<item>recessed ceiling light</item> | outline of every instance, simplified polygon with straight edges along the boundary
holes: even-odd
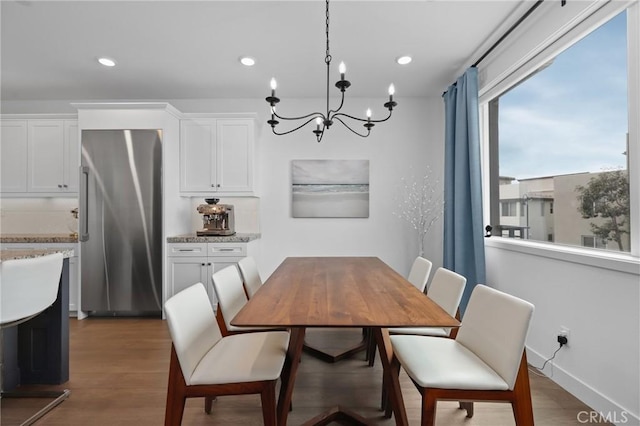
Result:
[[[249,67],[255,65],[255,59],[251,57],[246,56],[240,58],[240,62],[244,65]]]
[[[113,67],[116,65],[116,61],[110,58],[104,57],[100,57],[99,59],[98,57],[98,62],[102,65],[108,67]]]
[[[401,56],[396,59],[396,62],[401,65],[405,65],[410,63],[412,61],[412,57],[410,56]]]

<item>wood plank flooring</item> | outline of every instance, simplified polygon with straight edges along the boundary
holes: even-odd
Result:
[[[37,422],[37,426],[112,426],[117,425],[154,426],[163,425],[169,360],[170,342],[166,322],[158,319],[91,318],[80,321],[70,320],[70,381],[59,388],[69,388],[72,396]],[[329,365],[303,353],[293,396],[293,410],[289,416],[288,424],[297,425],[331,407],[340,404],[372,420],[379,425],[390,426],[395,424],[394,419],[384,419],[379,408],[382,371],[379,357],[374,368],[367,367],[363,352],[352,359]],[[225,425],[262,425],[259,396],[222,396],[214,404],[211,416],[204,413],[202,399],[188,400],[183,425],[198,426]],[[547,426],[581,425],[577,418],[578,412],[590,409],[545,377],[530,374],[536,425]],[[466,419],[465,412],[457,408],[457,403],[441,401],[438,405],[437,425],[486,426],[512,426],[514,422],[509,404],[477,403],[473,419]],[[332,329],[308,330],[307,336],[311,342],[327,348],[347,346],[361,338],[361,329],[333,330]],[[7,426],[19,424],[36,405],[47,403],[42,401],[3,399],[0,414],[0,425]],[[420,395],[406,375],[401,372],[401,382],[410,424],[420,424]]]

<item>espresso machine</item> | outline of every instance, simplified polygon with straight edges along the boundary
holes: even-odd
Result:
[[[229,236],[235,234],[234,217],[234,212],[233,205],[225,204],[218,204],[219,200],[218,198],[206,198],[205,200],[206,204],[202,204],[197,207],[197,211],[203,215],[203,229],[196,231],[197,236]]]

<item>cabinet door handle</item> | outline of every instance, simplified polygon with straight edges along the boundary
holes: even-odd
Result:
[[[195,251],[195,249],[178,249],[179,252],[191,252]]]
[[[217,184],[218,189],[221,185],[219,184]]]
[[[201,263],[201,266],[205,266],[205,263]]]
[[[210,262],[209,261],[208,266],[211,266],[213,264]]]
[[[82,166],[80,168],[81,177],[80,184],[80,194],[79,192],[80,201],[79,206],[80,204],[80,234],[79,239],[81,242],[88,241],[89,237],[88,219],[89,211],[88,191],[89,179],[89,168]]]
[[[211,184],[211,187],[215,187],[215,184]]]
[[[237,249],[231,248],[221,248],[217,251],[225,252],[229,252],[234,251]]]
[[[60,184],[58,184],[58,188],[62,188],[63,186]]]
[[[69,186],[67,184],[63,184],[63,187],[66,188]]]

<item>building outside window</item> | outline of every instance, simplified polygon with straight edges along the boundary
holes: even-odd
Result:
[[[498,161],[492,163],[499,168],[498,182],[492,182],[492,191],[498,190],[501,215],[497,235],[609,250],[630,251],[630,227],[628,167],[627,52],[626,12],[622,12],[548,62],[526,79],[491,101],[489,107],[489,121],[497,137]],[[518,227],[524,233],[504,232]],[[520,207],[519,215],[511,208]]]

